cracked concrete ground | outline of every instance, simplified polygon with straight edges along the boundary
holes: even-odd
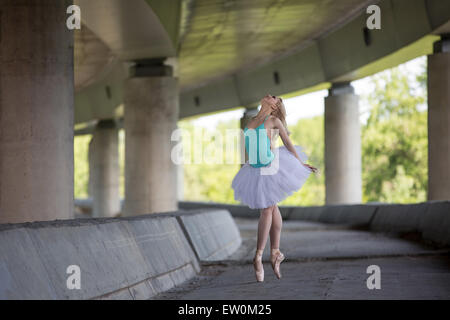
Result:
[[[202,270],[199,275],[183,284],[154,298],[159,299],[224,299],[228,300],[279,299],[450,299],[450,257],[448,248],[438,248],[407,238],[355,229],[345,226],[296,221],[284,221],[281,243],[281,250],[286,254],[286,259],[282,266],[283,279],[276,279],[268,261],[268,244],[264,254],[265,281],[257,284],[253,271],[252,262],[256,241],[257,220],[243,219],[236,219],[243,241],[242,246],[225,261],[202,264]],[[381,289],[368,290],[366,283],[368,276],[367,267],[371,265],[378,265],[381,271]]]

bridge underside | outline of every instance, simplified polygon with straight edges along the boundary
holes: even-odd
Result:
[[[249,1],[243,2],[182,1],[172,10],[180,15],[178,35],[166,25],[175,18],[148,0],[149,6],[141,0],[123,9],[117,0],[102,6],[86,1],[78,1],[89,13],[83,20],[82,34],[93,33],[96,37],[77,36],[74,48],[88,48],[91,41],[90,56],[98,56],[100,61],[96,65],[80,56],[76,61],[76,78],[78,73],[75,123],[80,124],[104,118],[123,117],[123,80],[128,77],[128,66],[139,60],[159,58],[173,66],[180,85],[180,118],[245,106],[255,106],[261,97],[268,92],[287,97],[330,87],[333,83],[353,81],[405,62],[416,57],[433,53],[432,44],[442,35],[450,32],[449,1],[424,0],[404,1],[376,1],[381,10],[381,30],[364,30],[369,15],[364,10],[374,1],[358,0],[334,1],[317,0],[287,1]],[[120,33],[106,32],[113,29],[106,21],[95,17],[106,15],[122,20],[124,26]],[[135,32],[125,27],[130,19],[144,30],[152,30],[153,38],[143,32]],[[109,49],[109,54],[117,59],[106,66],[103,57],[107,54],[100,48],[102,43]],[[151,39],[153,46],[146,46]],[[103,67],[104,73],[97,71]],[[93,47],[94,37],[97,45]],[[96,1],[100,4],[106,0]],[[137,10],[142,13],[134,15]]]
[[[19,222],[73,217],[73,127],[94,135],[90,148],[91,186],[96,216],[108,217],[117,215],[120,206],[117,140],[118,128],[126,130],[125,198],[124,215],[133,215],[177,209],[178,167],[171,159],[172,133],[180,118],[243,106],[248,108],[240,124],[244,125],[260,97],[267,93],[287,96],[320,88],[330,88],[325,103],[325,167],[327,204],[361,203],[361,152],[358,99],[349,82],[428,52],[428,74],[429,200],[448,200],[450,196],[450,142],[448,130],[450,126],[450,99],[448,87],[450,72],[450,1],[432,0],[383,0],[376,2],[381,10],[381,29],[366,30],[368,0],[328,1],[324,0],[280,1],[174,1],[170,7],[157,0],[137,0],[126,4],[121,0],[76,0],[82,11],[82,29],[74,32],[59,26],[67,20],[66,10],[71,0],[58,2],[31,0],[28,5],[13,1],[0,1],[1,20],[0,77],[2,92],[0,99],[0,177],[0,222]]]

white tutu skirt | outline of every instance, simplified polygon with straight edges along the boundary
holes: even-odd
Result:
[[[275,155],[274,159],[268,166],[256,168],[252,166],[247,162],[243,165],[234,178],[232,182],[232,187],[234,190],[234,198],[253,209],[260,209],[272,206],[283,200],[301,188],[308,178],[312,171],[303,165],[299,161],[285,146],[280,146],[272,150]],[[307,159],[307,155],[302,151],[302,147],[296,145],[295,148],[298,155],[304,163]]]

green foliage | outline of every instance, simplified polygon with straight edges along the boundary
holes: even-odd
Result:
[[[179,121],[179,127],[189,133],[183,136],[182,142],[185,156],[189,154],[193,158],[194,152],[194,143],[197,147],[206,148],[218,152],[222,151],[222,156],[217,158],[222,160],[223,164],[218,163],[206,164],[202,161],[195,163],[195,160],[191,159],[191,164],[184,164],[184,199],[194,201],[207,201],[227,203],[237,203],[234,199],[233,191],[231,187],[232,180],[235,174],[240,168],[239,162],[239,154],[237,149],[233,148],[233,154],[231,158],[233,164],[226,164],[227,157],[226,142],[223,143],[220,151],[218,147],[221,142],[213,138],[213,133],[204,128],[204,141],[199,141],[200,138],[194,135],[194,127],[190,121]],[[217,131],[222,137],[226,137],[226,129],[239,128],[239,119],[226,122],[221,122],[214,131]],[[199,153],[203,155],[204,151]],[[207,136],[211,136],[209,140]]]
[[[419,111],[419,107],[425,104],[426,99],[424,95],[426,83],[426,75],[425,70],[417,77],[417,81],[408,80],[408,74],[399,68],[395,68],[372,77],[375,88],[371,94],[364,98],[372,107],[367,123],[362,129],[363,195],[363,201],[374,201],[404,203],[426,201],[427,179],[427,111]],[[418,85],[418,90],[413,90],[414,83]]]
[[[74,198],[84,198],[88,197],[88,186],[89,174],[88,155],[89,143],[91,139],[91,135],[83,135],[79,136],[75,136],[74,139]]]

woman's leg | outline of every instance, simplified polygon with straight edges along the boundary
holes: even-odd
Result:
[[[271,207],[267,208],[261,210],[258,226],[257,243],[257,247],[255,255],[253,262],[257,281],[260,282],[264,280],[264,271],[262,261],[262,255],[269,236],[270,231],[272,222],[272,213],[275,207]]]
[[[281,230],[282,228],[282,219],[280,211],[278,207],[279,206],[275,206],[274,211],[273,209],[272,223],[270,231],[271,255],[270,259],[275,273],[278,279],[281,279],[280,264],[284,260],[284,256],[279,250]]]
[[[269,233],[271,229],[273,212],[275,207],[273,206],[261,210],[260,217],[258,225],[257,244],[257,251],[263,251],[267,242],[269,235]]]
[[[272,222],[270,230],[270,235],[271,251],[278,250],[279,250],[280,242],[280,238],[282,227],[282,217],[279,209],[277,205],[275,205],[275,207],[272,213]]]

